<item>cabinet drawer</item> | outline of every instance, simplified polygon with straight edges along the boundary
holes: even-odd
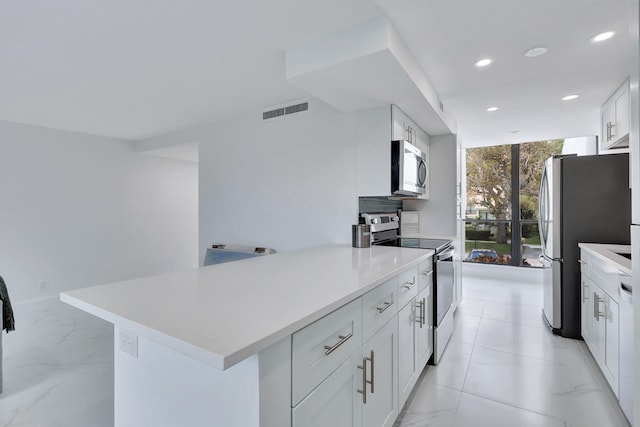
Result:
[[[402,308],[418,294],[418,290],[417,267],[414,267],[399,274],[398,279],[398,311]]]
[[[362,298],[358,298],[297,332],[292,335],[292,401],[293,407],[358,349],[362,346]]]
[[[419,263],[418,268],[418,275],[419,287],[418,292],[422,292],[424,290],[433,283],[433,257],[429,257],[429,258]]]
[[[603,291],[613,298],[617,303],[618,295],[619,280],[618,275],[618,269],[609,263],[591,255],[589,262],[590,264],[590,270],[589,275],[596,284],[601,287]]]
[[[363,341],[368,340],[371,336],[396,315],[398,310],[397,303],[397,288],[398,278],[397,276],[380,285],[363,296]]]

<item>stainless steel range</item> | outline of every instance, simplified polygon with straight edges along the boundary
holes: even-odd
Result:
[[[359,222],[370,225],[371,235],[371,244],[378,245],[434,250],[435,254],[433,258],[434,284],[433,288],[434,300],[433,315],[434,335],[433,340],[434,346],[433,365],[438,363],[453,331],[453,309],[454,279],[453,260],[455,253],[455,249],[451,240],[443,239],[412,238],[398,236],[399,224],[399,216],[395,213],[378,213],[372,214],[362,213]]]

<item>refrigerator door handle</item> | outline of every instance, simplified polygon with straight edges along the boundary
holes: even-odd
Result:
[[[547,256],[543,253],[541,253],[538,258],[540,262],[544,262],[545,261],[550,263],[555,261],[559,262],[563,262],[563,259],[561,258],[551,258]]]

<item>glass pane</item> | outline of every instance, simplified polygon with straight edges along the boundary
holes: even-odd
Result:
[[[467,173],[467,218],[487,220],[508,220],[512,219],[511,195],[512,197],[511,178],[511,145],[496,146],[467,149],[466,167]]]
[[[464,261],[469,262],[509,265],[511,264],[511,222],[496,222],[489,221],[485,222],[466,223],[465,252],[465,256]]]
[[[521,223],[522,242],[521,246],[522,262],[522,266],[535,267],[542,267],[542,264],[539,260],[542,250],[538,224],[536,223]]]
[[[551,140],[547,141],[532,142],[520,144],[520,166],[519,170],[520,192],[520,219],[538,219],[538,198],[542,174],[545,160],[552,156],[562,154],[564,140]]]

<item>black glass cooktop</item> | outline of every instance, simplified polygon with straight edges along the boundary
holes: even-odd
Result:
[[[380,242],[375,244],[386,246],[403,247],[408,248],[431,249],[440,252],[452,244],[451,240],[443,239],[410,238],[403,237]]]

